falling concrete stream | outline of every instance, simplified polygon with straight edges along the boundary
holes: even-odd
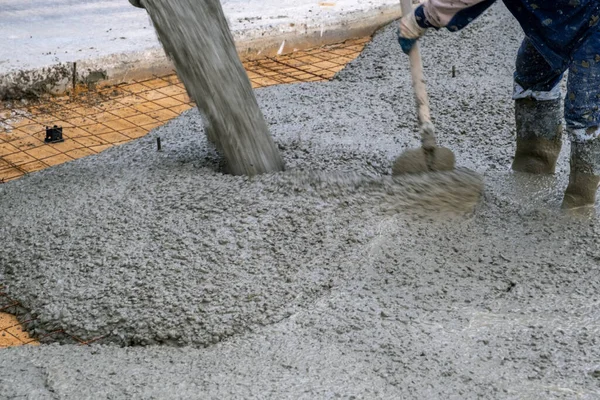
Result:
[[[380,31],[362,54],[331,82],[276,86],[255,91],[288,172],[249,178],[218,173],[219,158],[206,139],[198,111],[190,111],[143,138],[89,157],[58,166],[0,186],[1,217],[0,282],[38,318],[27,327],[37,335],[59,328],[86,339],[104,336],[97,344],[84,347],[54,344],[0,350],[0,398],[72,399],[195,398],[534,399],[597,399],[600,395],[600,225],[596,216],[574,218],[558,211],[568,172],[568,146],[563,150],[555,176],[540,178],[509,172],[514,143],[511,73],[522,32],[500,3],[466,30],[455,34],[441,31],[426,35],[422,47],[433,113],[441,145],[452,148],[460,164],[486,176],[482,201],[463,213],[419,212],[411,202],[411,192],[378,186],[298,184],[297,176],[308,170],[388,179],[393,159],[406,148],[418,146],[407,60],[396,44],[393,25]],[[155,137],[163,139],[163,152],[155,152]]]
[[[206,136],[223,155],[225,170],[236,175],[254,175],[269,172],[278,172],[283,170],[284,164],[253,93],[250,81],[237,54],[235,45],[219,0],[177,0],[144,0],[142,4],[149,13],[161,43],[169,57],[173,59],[178,75],[182,80],[190,96],[196,103],[204,118]]]

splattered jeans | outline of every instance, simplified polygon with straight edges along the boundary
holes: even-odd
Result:
[[[572,141],[579,142],[586,142],[600,136],[600,29],[591,35],[578,51],[574,54],[574,58],[568,68],[567,94],[565,98],[565,121]],[[515,85],[513,99],[530,98],[538,100],[551,100],[560,98],[560,82],[565,71],[553,70],[531,43],[529,39],[525,38],[518,52],[514,77]]]

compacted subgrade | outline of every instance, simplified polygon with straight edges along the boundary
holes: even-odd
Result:
[[[471,26],[456,35],[441,31],[428,34],[421,44],[440,144],[455,151],[457,163],[486,175],[483,199],[472,212],[450,215],[414,207],[420,190],[388,192],[387,185],[306,184],[297,177],[311,170],[324,174],[388,179],[393,159],[405,149],[418,146],[407,60],[396,44],[393,25],[381,31],[363,53],[330,83],[289,85],[258,90],[257,97],[290,172],[251,178],[235,177],[216,173],[219,160],[204,138],[199,114],[192,110],[140,140],[0,186],[2,246],[0,254],[1,278],[11,295],[35,313],[34,334],[60,327],[83,340],[106,334],[105,343],[86,347],[50,345],[4,349],[0,357],[0,397],[13,398],[33,392],[41,399],[130,398],[399,398],[456,399],[495,398],[593,399],[599,397],[600,321],[597,295],[600,290],[600,225],[597,218],[575,219],[559,213],[561,194],[566,185],[568,147],[561,156],[556,177],[538,178],[509,172],[515,141],[510,77],[522,32],[500,4]],[[163,152],[155,152],[155,136],[163,138]]]

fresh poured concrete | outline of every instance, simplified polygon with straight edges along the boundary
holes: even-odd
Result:
[[[427,191],[411,191],[411,180],[389,185],[303,182],[307,170],[319,171],[318,176],[372,176],[386,182],[394,158],[406,148],[418,145],[408,65],[394,38],[394,27],[385,28],[358,58],[332,82],[271,87],[257,91],[258,99],[290,171],[251,179],[223,175],[215,171],[219,161],[206,142],[198,115],[190,111],[143,139],[0,186],[2,246],[0,253],[0,277],[10,292],[39,318],[29,327],[38,334],[59,327],[85,339],[106,335],[101,344],[85,347],[50,345],[6,349],[0,353],[0,396],[61,399],[208,398],[563,399],[600,397],[600,249],[600,227],[596,216],[572,217],[558,211],[566,181],[568,144],[563,151],[556,177],[537,178],[508,171],[515,145],[510,82],[514,57],[522,34],[506,10],[498,5],[466,31],[431,33],[422,43],[433,113],[441,144],[454,150],[459,164],[485,174],[485,192],[472,213],[418,212],[413,200],[429,196]],[[155,137],[162,137],[163,152],[155,152]],[[457,78],[451,78],[451,66],[456,65]]]

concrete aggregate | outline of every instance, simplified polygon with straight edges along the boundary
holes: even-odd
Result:
[[[455,151],[458,164],[485,176],[482,201],[472,198],[457,208],[462,188],[478,186],[477,175],[460,169],[462,179],[434,174],[419,188],[415,176],[394,182],[390,176],[392,160],[405,149],[419,145],[407,62],[394,39],[394,25],[381,30],[360,56],[330,82],[280,86],[257,90],[257,97],[288,168],[284,173],[251,178],[219,174],[219,158],[206,142],[199,113],[190,111],[139,140],[0,186],[2,247],[0,253],[0,281],[38,319],[27,327],[38,334],[59,328],[84,339],[105,337],[92,346],[50,345],[4,349],[0,354],[0,398],[107,399],[191,398],[536,399],[600,399],[600,249],[600,226],[595,214],[576,216],[560,213],[559,206],[566,183],[568,146],[563,150],[556,176],[537,177],[509,172],[515,142],[510,76],[522,32],[500,4],[460,33],[432,32],[423,39],[422,50],[440,144]],[[447,196],[420,209],[414,200]],[[155,152],[155,137],[162,137],[163,151]],[[458,77],[450,77],[453,64]]]

